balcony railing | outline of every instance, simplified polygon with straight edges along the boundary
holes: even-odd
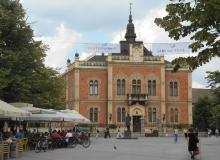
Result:
[[[148,99],[147,94],[140,94],[142,93],[138,94],[139,93],[135,94],[131,93],[133,94],[127,94],[128,104],[129,105],[133,105],[137,103],[141,105],[146,106],[148,101]]]
[[[106,66],[106,62],[101,62],[87,61],[80,61],[80,66]]]
[[[128,61],[129,60],[129,56],[125,55],[113,55],[112,58],[112,60],[117,60],[124,61]]]

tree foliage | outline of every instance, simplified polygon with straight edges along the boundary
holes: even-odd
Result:
[[[214,94],[216,98],[216,104],[220,104],[220,73],[219,71],[215,71],[213,72],[207,72],[208,74],[208,76],[206,77],[207,81],[208,79],[209,87],[211,87]]]
[[[26,20],[25,12],[21,5],[18,1],[14,0],[1,0],[0,3],[0,85],[0,98],[8,102],[25,102],[32,103],[38,107],[49,108],[53,108],[60,107],[64,106],[64,99],[61,93],[63,92],[64,82],[60,76],[59,76],[58,72],[51,68],[46,67],[44,64],[45,52],[47,48],[41,41],[34,40],[34,35],[30,25]]]
[[[175,70],[182,66],[189,66],[191,70],[193,70],[202,65],[210,61],[214,57],[220,57],[220,1],[218,0],[170,0],[171,2],[166,6],[166,10],[168,13],[168,15],[162,18],[156,18],[155,23],[159,26],[165,29],[169,34],[169,37],[174,38],[172,39],[178,40],[189,35],[192,42],[189,47],[192,49],[192,52],[198,52],[198,56],[181,57],[176,59],[171,63],[175,64]]]
[[[195,105],[193,111],[193,120],[194,126],[197,126],[201,131],[201,129],[204,130],[208,128],[219,128],[220,126],[220,73],[219,71],[215,71],[213,72],[207,72],[208,74],[209,75],[205,78],[208,80],[208,83],[211,88],[213,93],[213,97],[210,98],[206,97],[200,97],[198,101]]]
[[[208,129],[206,128],[209,128],[209,122],[211,121],[209,121],[212,115],[210,111],[210,110],[212,107],[212,101],[209,97],[205,96],[206,97],[199,97],[198,102],[194,105],[193,112],[193,123],[194,127],[199,128],[199,129],[204,131]]]

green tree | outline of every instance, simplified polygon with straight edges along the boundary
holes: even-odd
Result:
[[[214,57],[220,57],[220,38],[219,40],[220,32],[220,0],[170,0],[171,2],[166,6],[166,10],[168,13],[168,15],[162,18],[156,18],[155,23],[159,26],[165,29],[165,31],[169,32],[169,37],[174,38],[172,39],[178,40],[189,35],[192,42],[189,47],[192,49],[192,52],[198,52],[198,56],[181,57],[174,60],[172,62],[175,66],[174,71],[178,70],[182,66],[189,66],[191,70],[193,70],[202,65],[210,61]]]
[[[193,126],[198,128],[199,130],[206,131],[209,127],[209,123],[212,116],[211,112],[210,111],[211,107],[212,109],[213,102],[209,97],[205,96],[206,97],[199,97],[198,102],[194,105],[193,110]]]
[[[220,126],[220,73],[219,71],[215,71],[213,72],[207,72],[208,74],[209,75],[205,78],[208,80],[209,86],[212,90],[215,97],[214,98],[214,104],[211,110],[211,115],[212,115],[210,119],[210,126],[213,128],[219,128]]]
[[[0,98],[8,102],[25,102],[32,103],[38,107],[49,108],[64,107],[64,102],[63,94],[64,82],[58,72],[51,68],[45,67],[44,63],[44,59],[46,55],[45,52],[47,48],[41,41],[34,40],[34,35],[32,30],[30,24],[26,22],[26,17],[25,12],[21,5],[18,1],[14,0],[1,0],[0,3],[0,84]]]
[[[216,71],[212,72],[207,72],[208,74],[209,75],[205,78],[208,80],[209,88],[210,86],[215,96],[216,104],[220,104],[220,73],[219,71]]]

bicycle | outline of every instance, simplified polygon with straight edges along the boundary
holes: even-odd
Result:
[[[79,144],[83,146],[84,148],[88,148],[91,144],[91,141],[88,135],[87,135],[83,132],[81,132],[81,135],[79,135],[75,134],[72,140],[70,140],[70,146],[73,148],[75,148],[77,144]]]
[[[46,151],[47,150],[49,145],[48,141],[48,137],[46,136],[42,136],[37,143],[35,147],[35,152],[38,153],[42,150],[44,150],[45,153]]]

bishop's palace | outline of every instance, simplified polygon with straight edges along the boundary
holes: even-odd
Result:
[[[125,127],[125,119],[127,114],[130,114],[131,118],[131,130],[134,132],[138,132],[144,129],[154,129],[160,127],[167,128],[171,128],[176,125],[185,126],[192,124],[192,74],[188,68],[180,68],[178,72],[172,72],[173,66],[170,62],[166,61],[163,56],[154,56],[144,45],[142,41],[136,41],[136,37],[134,25],[132,22],[132,15],[130,14],[124,41],[120,41],[120,53],[108,53],[108,55],[97,55],[88,58],[84,61],[80,61],[78,52],[75,55],[75,60],[72,64],[68,60],[68,68],[64,75],[66,82],[66,107],[70,109],[75,109],[81,114],[90,119],[92,124],[96,126],[103,127],[110,124],[114,124],[118,126]]]

